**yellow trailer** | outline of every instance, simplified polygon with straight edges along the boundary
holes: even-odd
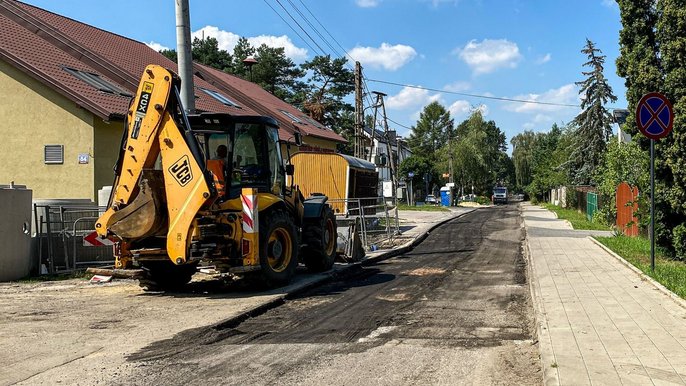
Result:
[[[295,170],[293,177],[295,183],[306,197],[317,193],[325,195],[329,198],[329,203],[337,214],[342,215],[346,214],[359,215],[358,205],[366,206],[365,214],[370,214],[370,210],[375,212],[374,208],[378,194],[378,173],[373,163],[347,155],[333,153],[299,152],[290,157]]]
[[[359,261],[366,255],[360,236],[362,216],[376,215],[376,209],[379,183],[378,173],[374,164],[365,160],[342,154],[328,153],[301,152],[293,155],[290,159],[291,163],[294,167],[293,181],[306,197],[321,194],[329,198],[328,203],[337,215],[338,255],[348,262]]]

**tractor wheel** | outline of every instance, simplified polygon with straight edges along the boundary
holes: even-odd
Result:
[[[176,265],[169,261],[152,261],[141,264],[143,268],[147,273],[147,277],[139,281],[139,285],[145,289],[150,291],[165,290],[177,290],[181,288],[186,284],[191,281],[193,275],[196,271],[197,263],[192,263],[181,265]]]
[[[303,262],[311,271],[318,272],[326,271],[332,268],[336,256],[337,248],[337,229],[335,216],[331,208],[326,204],[323,209],[321,218],[306,220],[303,226],[303,235],[302,258]]]
[[[294,275],[298,264],[298,245],[296,233],[296,228],[292,217],[287,214],[282,210],[277,210],[261,218],[263,219],[260,225],[260,243],[259,258],[262,275],[267,285],[271,287],[282,286],[288,284]]]

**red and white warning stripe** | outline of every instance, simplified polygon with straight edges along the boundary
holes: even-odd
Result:
[[[95,231],[83,236],[83,246],[95,246],[97,247],[102,246],[110,246],[116,243],[108,238],[102,239],[98,235]]]
[[[241,195],[243,210],[242,216],[243,224],[243,233],[258,233],[258,219],[256,211],[256,195],[251,195],[243,194]]]

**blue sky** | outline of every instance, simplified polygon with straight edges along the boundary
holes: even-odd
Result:
[[[605,74],[619,100],[610,107],[626,108],[624,82],[616,74],[615,61],[618,55],[619,10],[613,0],[497,0],[190,0],[192,30],[195,35],[216,36],[221,47],[230,51],[240,35],[247,37],[256,45],[263,43],[285,47],[287,54],[297,63],[313,58],[319,50],[280,7],[281,3],[316,41],[324,52],[337,56],[301,18],[298,11],[307,17],[339,54],[343,51],[338,44],[363,65],[366,78],[396,83],[471,94],[567,104],[579,104],[578,91],[574,83],[583,79],[581,72],[586,59],[580,52],[589,37],[607,57]],[[390,123],[402,136],[410,133],[405,127],[414,125],[424,105],[436,100],[449,109],[457,123],[466,118],[471,108],[479,108],[506,133],[508,140],[523,130],[547,131],[554,122],[569,122],[579,112],[579,108],[504,102],[368,81],[368,89],[387,93],[386,105],[389,118],[399,124]],[[174,0],[122,0],[105,2],[88,0],[26,0],[30,4],[144,42],[154,47],[175,47]],[[288,23],[304,38],[297,36]]]

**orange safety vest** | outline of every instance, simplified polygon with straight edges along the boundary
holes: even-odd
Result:
[[[220,196],[224,194],[225,185],[224,176],[224,171],[225,161],[221,159],[215,159],[211,160],[206,161],[208,171],[209,170],[213,174],[215,187],[218,192]]]

